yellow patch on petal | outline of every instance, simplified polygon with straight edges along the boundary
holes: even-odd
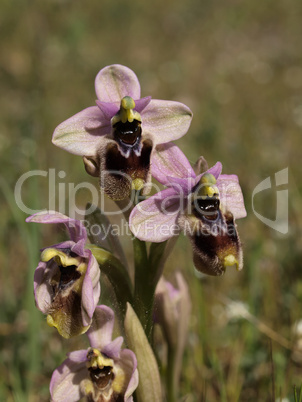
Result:
[[[68,318],[64,312],[55,312],[47,315],[47,324],[51,327],[55,327],[58,331],[60,335],[66,339],[68,339],[74,336],[80,335],[86,333],[90,326],[78,326],[76,327],[76,331],[74,331],[72,327],[66,325],[66,320],[68,320]]]
[[[56,327],[56,325],[51,315],[47,315],[47,324],[51,327]]]
[[[88,380],[84,380],[81,384],[81,388],[84,394],[87,395],[93,395],[94,393],[94,386],[92,381]]]
[[[124,387],[126,378],[125,375],[125,374],[122,369],[118,368],[117,368],[115,372],[115,378],[112,384],[112,389],[117,393],[121,393]]]
[[[132,189],[138,191],[142,189],[145,183],[143,179],[137,178],[135,178],[132,182]]]
[[[230,254],[225,257],[224,258],[224,266],[226,267],[236,265],[236,269],[238,270],[239,266],[238,260],[236,258],[233,254]]]
[[[77,266],[79,265],[80,257],[75,258],[69,256],[63,252],[58,249],[54,248],[46,248],[41,254],[41,261],[43,262],[47,262],[51,259],[54,258],[56,262],[60,265],[64,267],[72,265],[76,265]]]

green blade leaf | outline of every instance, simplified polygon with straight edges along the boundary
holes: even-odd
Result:
[[[146,336],[143,328],[131,305],[128,302],[127,306],[127,310],[124,324],[125,326],[125,332],[128,346],[136,355],[138,364],[139,378],[139,384],[136,392],[139,402],[147,402],[154,401],[159,402],[163,401],[160,377],[156,359]]]

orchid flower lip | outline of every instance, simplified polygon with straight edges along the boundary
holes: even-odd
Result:
[[[119,145],[121,147],[126,149],[126,151],[133,149],[135,151],[141,148],[141,137],[142,133],[141,124],[136,120],[131,121],[133,122],[128,122],[128,121],[124,123],[120,122],[115,123],[113,127],[113,132],[114,138]]]

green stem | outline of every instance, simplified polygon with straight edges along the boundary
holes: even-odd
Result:
[[[152,319],[155,289],[160,278],[167,258],[174,246],[177,239],[177,236],[167,242],[151,244],[149,258],[147,252],[146,243],[136,238],[133,239],[135,270],[135,285],[134,308],[141,322],[149,341],[151,340],[152,326]]]
[[[177,391],[176,393],[177,388],[175,372],[176,357],[175,348],[174,348],[170,346],[168,348],[168,358],[166,376],[166,382],[167,398],[167,402],[176,402],[177,400]]]
[[[135,310],[140,320],[149,342],[151,338],[152,326],[152,318],[154,297],[155,287],[152,278],[152,268],[150,265],[147,253],[146,243],[135,238],[133,240],[135,271],[135,282],[134,305]]]

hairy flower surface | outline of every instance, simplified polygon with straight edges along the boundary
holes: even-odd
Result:
[[[134,353],[127,349],[122,349],[123,337],[118,337],[112,341],[112,335],[114,323],[114,313],[108,306],[102,305],[96,308],[93,323],[87,333],[91,347],[89,349],[76,351],[69,354],[67,359],[53,373],[50,385],[50,391],[53,402],[75,402],[86,396],[88,401],[103,402],[123,402],[130,402],[133,400],[132,395],[138,384],[138,375],[136,358]]]
[[[86,170],[90,175],[99,177],[101,186],[109,197],[116,200],[121,200],[128,196],[132,188],[139,190],[150,181],[150,160],[156,145],[169,142],[183,136],[187,131],[191,123],[192,113],[188,107],[179,102],[159,100],[151,100],[151,97],[140,98],[140,84],[134,72],[125,66],[119,65],[112,65],[104,68],[98,73],[95,82],[95,88],[98,99],[96,102],[97,106],[92,106],[82,111],[60,124],[54,132],[53,137],[54,144],[72,153],[83,156]]]
[[[241,189],[236,175],[221,175],[222,166],[220,162],[205,172],[197,175],[180,149],[173,144],[166,144],[158,147],[152,161],[152,175],[161,183],[168,187],[137,205],[132,211],[129,222],[132,232],[141,240],[155,242],[162,242],[177,234],[182,230],[189,237],[193,247],[193,258],[195,266],[199,271],[212,275],[221,275],[228,266],[236,265],[238,269],[242,269],[243,262],[241,246],[234,220],[246,216]],[[202,157],[199,162],[206,163]]]
[[[85,227],[78,220],[72,219],[60,213],[51,211],[34,214],[25,220],[29,222],[64,224],[69,232],[70,240],[52,246],[42,250],[41,259],[35,271],[34,280],[34,292],[37,307],[45,314],[47,314],[47,322],[50,326],[54,326],[63,337],[68,338],[78,335],[87,331],[91,323],[93,314],[99,300],[100,294],[100,270],[97,262],[91,251],[85,248],[85,244],[87,240],[87,235]]]

